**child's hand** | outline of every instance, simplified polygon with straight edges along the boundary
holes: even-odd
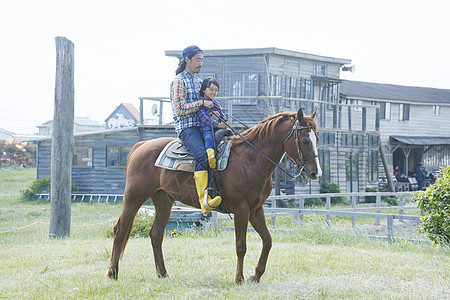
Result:
[[[226,128],[227,127],[225,123],[222,122],[217,124],[217,128]]]
[[[208,100],[203,100],[204,102],[203,101],[203,106],[210,108],[213,108],[214,107],[214,103],[212,101]]]

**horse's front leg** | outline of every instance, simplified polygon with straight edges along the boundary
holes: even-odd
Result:
[[[260,236],[262,240],[262,248],[259,260],[256,266],[255,270],[255,274],[250,277],[248,281],[259,282],[261,277],[265,271],[269,253],[271,249],[272,245],[272,239],[267,227],[265,220],[264,210],[262,206],[250,214],[250,222],[255,230],[257,231]]]
[[[246,253],[246,241],[247,231],[249,216],[249,212],[248,207],[244,209],[239,209],[235,212],[234,216],[235,230],[236,246],[237,262],[237,268],[235,277],[235,281],[237,284],[241,284],[244,282],[243,269],[244,257]]]

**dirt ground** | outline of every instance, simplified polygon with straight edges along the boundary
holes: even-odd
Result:
[[[393,225],[394,233],[394,238],[404,240],[414,240],[427,241],[428,239],[425,234],[422,234],[418,232],[420,222],[407,220],[399,221],[401,220],[394,220],[394,227]],[[383,237],[387,237],[388,235],[386,222],[380,221],[380,225],[357,225],[355,229],[360,232],[367,235],[372,236]]]

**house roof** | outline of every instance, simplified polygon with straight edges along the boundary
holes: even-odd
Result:
[[[422,87],[412,86],[406,86],[387,84],[374,83],[355,81],[343,80],[340,86],[340,94],[348,98],[354,99],[383,100],[395,102],[429,103],[442,104],[450,104],[450,89],[442,89]]]
[[[115,110],[107,117],[105,121],[107,121],[116,111],[120,106],[123,106],[132,116],[136,121],[137,122],[139,122],[140,116],[139,112],[132,103],[122,103],[118,106],[117,106]]]
[[[407,145],[423,146],[428,145],[450,145],[450,137],[444,137],[440,136],[436,137],[430,136],[390,136],[390,138],[397,142]]]
[[[210,50],[203,50],[204,57],[213,56],[232,56],[255,55],[272,54],[306,59],[326,62],[340,64],[351,64],[351,59],[346,59],[331,57],[317,55],[276,48],[274,47],[270,47],[268,48],[254,48],[232,49]],[[165,53],[166,56],[173,56],[178,58],[182,58],[182,50],[166,50]]]
[[[91,126],[102,126],[101,124],[96,121],[92,120],[88,117],[74,117],[74,124],[80,125]],[[46,127],[52,124],[53,124],[53,120],[49,120],[37,126],[38,128],[41,127]]]

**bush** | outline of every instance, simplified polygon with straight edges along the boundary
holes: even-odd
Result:
[[[320,193],[339,193],[341,192],[339,187],[338,185],[333,183],[329,184],[329,183],[324,182],[321,184]],[[335,205],[338,204],[347,204],[346,198],[342,196],[338,197],[331,197],[331,204]],[[326,201],[326,198],[322,198],[323,201]]]
[[[324,206],[325,204],[323,198],[305,198],[304,203],[305,207],[320,206]]]
[[[366,196],[365,198],[365,202],[368,203],[376,203],[376,196]],[[366,192],[378,192],[378,190],[377,189],[367,188],[366,187]]]
[[[21,194],[20,199],[24,201],[33,201],[38,200],[38,198],[37,194],[46,193],[50,193],[51,189],[51,178],[49,177],[42,177],[33,181],[26,190],[22,191],[21,190]],[[72,191],[76,191],[79,189],[74,181],[72,184]]]
[[[144,214],[137,214],[133,224],[132,232],[131,233],[131,237],[149,237],[149,232],[153,224],[154,218],[154,216],[147,213],[142,213]]]
[[[385,197],[387,198],[382,200],[384,201],[388,204],[392,206],[398,206],[399,204],[399,202],[397,198],[395,197]]]
[[[425,232],[431,240],[437,243],[443,242],[450,243],[450,166],[445,167],[438,171],[435,184],[430,186],[424,191],[419,191],[413,196],[413,200],[417,202],[420,209],[422,209],[425,214],[426,215],[421,217],[422,221],[420,232]]]

